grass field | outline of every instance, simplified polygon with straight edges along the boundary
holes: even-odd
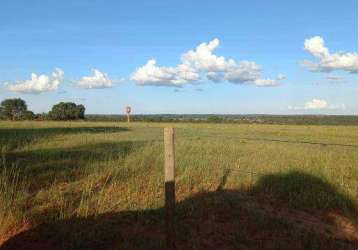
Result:
[[[170,124],[176,128],[176,190],[177,200],[176,237],[178,249],[358,249],[358,126],[237,125],[231,124]],[[164,221],[163,158],[163,127],[169,124],[153,123],[76,122],[0,122],[1,163],[0,168],[0,249],[161,249],[165,247]]]

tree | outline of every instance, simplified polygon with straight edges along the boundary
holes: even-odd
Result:
[[[27,110],[23,112],[19,115],[18,120],[33,120],[35,118],[35,114],[31,111]]]
[[[27,111],[27,106],[25,101],[19,98],[16,98],[12,99],[7,99],[1,102],[0,113],[1,111],[1,117],[3,117],[5,119],[18,120],[25,111]]]
[[[57,120],[67,120],[84,119],[85,109],[86,108],[82,105],[76,105],[75,103],[69,102],[60,102],[52,107],[52,109],[49,113],[49,115],[50,119]]]
[[[81,105],[77,105],[76,110],[76,117],[79,119],[84,119],[85,117],[85,108],[84,106],[80,104]]]

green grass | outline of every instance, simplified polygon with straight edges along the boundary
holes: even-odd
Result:
[[[275,247],[284,249],[294,236],[298,240],[297,249],[305,249],[312,240],[312,247],[325,248],[331,241],[334,237],[323,236],[320,232],[303,229],[292,219],[297,211],[324,221],[337,228],[339,223],[330,217],[333,212],[345,218],[356,226],[358,198],[358,127],[350,126],[241,125],[227,124],[183,124],[139,123],[91,122],[0,122],[1,167],[0,172],[0,235],[10,235],[21,229],[34,230],[39,237],[64,249],[93,249],[105,245],[107,249],[148,248],[163,248],[163,196],[163,126],[174,126],[176,130],[176,190],[178,205],[178,238],[185,249],[188,234],[197,239],[197,243],[189,245],[194,249],[210,248],[210,243],[201,242],[208,231],[221,234],[223,230],[229,233],[217,237],[233,247],[253,246],[276,237],[280,243]],[[113,231],[113,227],[128,228],[122,224],[133,224],[138,229]],[[192,224],[191,219],[208,223],[203,229]],[[240,231],[245,226],[234,224],[242,221],[243,214],[246,219],[241,222],[248,226],[244,231]],[[257,230],[261,227],[261,238],[254,240]],[[296,232],[295,236],[287,234],[287,227]],[[158,238],[149,233],[150,230],[157,230]],[[278,215],[271,214],[271,210],[278,211]],[[342,242],[353,241],[345,238]],[[68,227],[69,223],[77,226]],[[157,243],[152,243],[153,236]],[[107,222],[108,217],[114,219]]]

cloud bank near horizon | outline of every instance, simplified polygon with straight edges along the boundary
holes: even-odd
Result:
[[[326,109],[334,110],[341,109],[345,109],[345,105],[344,104],[336,105],[329,104],[326,100],[322,99],[315,98],[311,100],[305,102],[303,106],[288,106],[288,109],[291,110],[322,110]]]

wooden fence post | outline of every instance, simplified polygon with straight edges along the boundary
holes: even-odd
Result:
[[[171,250],[175,250],[175,158],[174,135],[174,128],[164,128],[164,164],[165,186],[165,210],[166,242],[166,249]]]

